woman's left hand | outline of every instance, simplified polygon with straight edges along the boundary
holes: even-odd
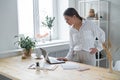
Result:
[[[97,51],[98,53],[98,49],[96,48],[90,48],[90,53],[92,54],[96,54]]]

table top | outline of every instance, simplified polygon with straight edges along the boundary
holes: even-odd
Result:
[[[34,69],[28,69],[28,66],[33,63],[35,63],[41,60],[36,60],[35,58],[21,59],[21,56],[16,56],[12,57],[0,59],[0,74],[2,74],[12,79],[13,80],[120,80],[120,72],[118,71],[114,71],[111,73],[109,73],[108,69],[96,67],[84,64],[78,63],[78,64],[83,67],[87,67],[90,69],[88,70],[83,71],[73,70],[64,70],[61,66],[61,64],[56,64],[59,66],[53,71],[41,71],[43,70],[39,71],[39,72]]]

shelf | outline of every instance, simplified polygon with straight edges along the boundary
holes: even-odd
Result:
[[[105,60],[107,58],[105,57],[98,59],[95,60],[98,61]]]
[[[108,30],[109,28],[108,24],[109,22],[109,14],[110,16],[109,11],[109,1],[105,0],[82,0],[78,1],[78,11],[80,15],[81,16],[86,19],[89,20],[90,20],[96,24],[98,26],[105,32],[105,37],[107,41],[109,36]],[[100,66],[102,64],[104,63],[101,63],[101,61],[106,60],[106,56],[104,55],[103,54],[102,58],[96,59],[97,63],[97,66]],[[98,57],[100,57],[99,55]]]

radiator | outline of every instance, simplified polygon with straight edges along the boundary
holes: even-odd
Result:
[[[67,55],[68,51],[69,50],[62,50],[62,51],[50,52],[48,55],[52,57],[65,57]]]

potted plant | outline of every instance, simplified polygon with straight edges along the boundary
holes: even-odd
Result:
[[[50,31],[49,34],[50,32],[50,36],[49,40],[51,41],[51,30],[53,26],[53,22],[55,19],[55,17],[51,17],[47,16],[46,15],[45,20],[46,21],[42,22],[43,26],[48,27]]]
[[[23,59],[29,56],[31,56],[31,53],[35,46],[35,42],[37,41],[31,39],[29,36],[26,37],[22,36],[24,37],[20,37],[18,41],[14,43],[16,44],[17,43],[20,47],[24,49],[23,51],[24,53],[22,57]],[[20,36],[16,36],[14,37],[18,37]]]

